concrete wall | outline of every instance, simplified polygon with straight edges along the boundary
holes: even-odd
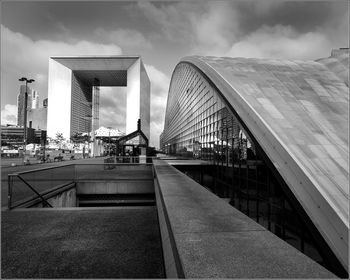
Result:
[[[149,78],[143,64],[141,62],[140,82],[141,80],[140,87],[140,111],[141,125],[141,129],[144,133],[150,142],[150,98],[151,86]]]
[[[49,102],[47,120],[47,135],[54,138],[57,133],[62,133],[65,138],[70,138],[71,108],[71,88],[72,70],[66,67],[61,64],[50,58],[49,61],[49,69],[48,92],[48,98]]]
[[[127,74],[127,93],[126,128],[126,134],[134,132],[137,128],[137,120],[139,119],[140,113],[140,59],[137,59],[133,65],[128,69]]]
[[[53,206],[53,208],[70,207],[76,207],[77,205],[76,192],[76,188],[72,188],[68,190],[58,194],[46,200]],[[29,207],[31,208],[41,208],[43,207],[43,203],[39,203],[34,206]]]
[[[153,180],[121,180],[119,181],[102,181],[88,182],[90,181],[82,182],[77,182],[77,195],[84,194],[145,194],[154,193],[154,189]]]

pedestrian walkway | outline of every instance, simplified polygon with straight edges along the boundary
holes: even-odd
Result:
[[[152,206],[142,207],[69,208],[63,209],[27,209],[2,212],[1,278],[94,278],[165,278],[163,263],[162,250],[156,208]]]

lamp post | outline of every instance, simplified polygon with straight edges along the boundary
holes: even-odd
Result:
[[[27,112],[28,94],[28,83],[31,83],[35,81],[34,79],[28,79],[25,77],[23,77],[18,80],[20,81],[25,81],[26,88],[25,89],[24,109],[24,145],[23,149],[24,157],[24,162],[25,160],[26,147],[27,141]]]

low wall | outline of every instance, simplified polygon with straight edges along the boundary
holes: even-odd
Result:
[[[53,208],[70,207],[76,207],[77,205],[76,190],[75,184],[73,183],[61,188],[59,188],[56,190],[43,196],[47,201]],[[34,208],[40,208],[45,207],[45,206],[41,199],[39,198],[38,198],[33,201],[28,203],[25,207]]]
[[[337,278],[333,274],[293,247],[273,234],[257,223],[173,167],[161,160],[154,160],[155,190],[162,241],[165,267],[167,278]]]
[[[69,189],[71,190],[66,191],[48,199],[48,201],[54,208],[65,207],[76,207],[77,205],[76,193],[76,189],[75,188]]]
[[[94,181],[78,182],[76,183],[77,189],[77,195],[84,194],[135,194],[154,193],[154,187],[152,179],[146,180],[145,179],[139,180],[131,180],[100,181]]]

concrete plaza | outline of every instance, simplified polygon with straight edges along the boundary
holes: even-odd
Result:
[[[2,244],[1,278],[164,278],[163,260],[156,208],[152,207],[104,208],[75,208],[18,210],[2,212]]]

